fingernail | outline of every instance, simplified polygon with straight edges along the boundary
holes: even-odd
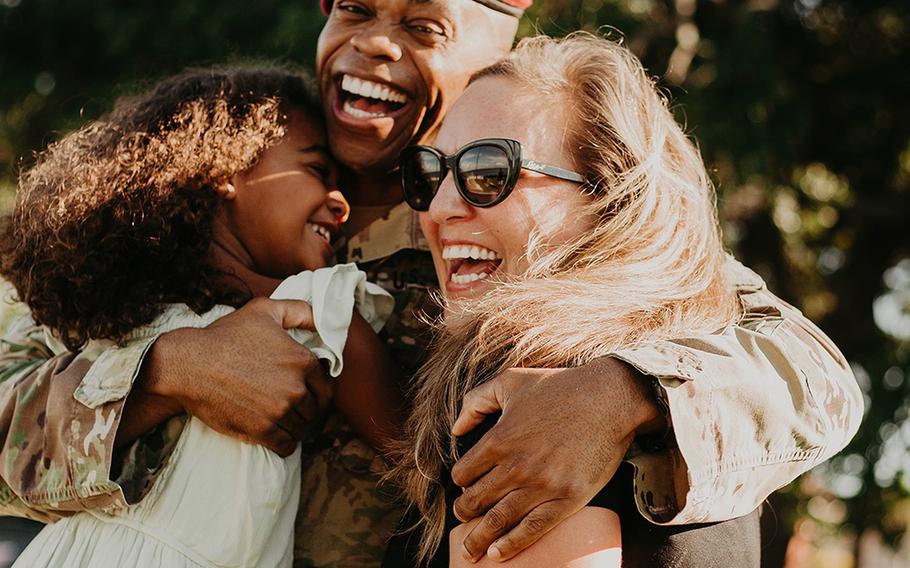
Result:
[[[493,560],[498,561],[502,560],[502,554],[496,543],[490,546],[487,552],[487,556]]]
[[[475,562],[474,558],[468,550],[463,544],[462,546],[462,557],[467,560],[473,563]]]

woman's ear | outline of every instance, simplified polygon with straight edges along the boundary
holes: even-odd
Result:
[[[233,178],[232,180],[218,185],[216,188],[217,191],[222,198],[229,201],[235,199],[237,194]]]

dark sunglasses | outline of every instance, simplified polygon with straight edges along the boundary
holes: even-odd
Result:
[[[553,177],[579,183],[585,183],[585,179],[578,173],[522,158],[520,143],[512,139],[491,138],[476,140],[465,145],[450,157],[430,146],[416,145],[405,148],[399,157],[402,188],[405,200],[416,211],[426,211],[449,170],[453,172],[455,185],[459,193],[466,202],[477,207],[492,207],[507,198],[514,188],[522,168]]]

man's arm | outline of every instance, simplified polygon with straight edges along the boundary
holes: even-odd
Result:
[[[685,524],[720,521],[745,515],[755,509],[768,495],[843,449],[856,433],[863,416],[863,396],[845,358],[827,336],[796,309],[770,293],[758,276],[737,263],[738,288],[743,314],[739,323],[709,336],[661,342],[619,352],[616,357],[635,366],[641,373],[658,379],[659,394],[667,406],[673,430],[664,448],[634,448],[629,460],[636,466],[636,498],[639,511],[651,521],[660,524]]]
[[[55,356],[45,344],[43,330],[26,317],[17,322],[0,343],[0,514],[26,517],[45,522],[55,520],[69,511],[123,505],[124,497],[118,486],[105,474],[110,462],[113,436],[111,430],[121,414],[122,401],[113,401],[89,408],[74,400],[74,393],[93,362],[92,355],[80,357],[69,354]]]
[[[291,455],[298,441],[307,437],[310,425],[327,409],[332,397],[332,387],[316,357],[287,334],[286,329],[297,328],[315,330],[309,303],[293,300],[274,300],[259,298],[204,328],[177,330],[160,336],[145,359],[134,361],[129,370],[137,369],[140,380],[134,394],[138,395],[136,403],[127,402],[127,415],[117,444],[129,443],[134,436],[147,431],[176,408],[200,419],[210,427],[229,436],[264,446],[282,456]],[[131,407],[140,409],[146,401],[155,404],[155,413],[129,413]]]
[[[471,410],[482,412],[498,406],[503,408],[503,419],[453,468],[453,479],[466,490],[454,507],[462,521],[486,514],[464,545],[476,559],[496,543],[495,555],[509,559],[592,498],[626,455],[637,467],[635,497],[641,513],[654,523],[683,524],[725,520],[750,512],[773,491],[842,449],[856,432],[863,414],[862,397],[848,364],[827,337],[797,311],[769,293],[757,276],[736,263],[734,272],[744,310],[741,321],[717,333],[697,338],[651,342],[573,370],[521,370],[535,375],[536,381],[517,380],[518,369],[508,372],[479,389],[476,396],[467,398],[455,433],[460,433],[472,426]],[[639,444],[643,420],[654,430],[653,412],[659,399],[645,393],[656,379],[672,426],[660,444]],[[637,393],[635,403],[625,393]],[[597,380],[577,380],[586,375]]]
[[[42,328],[24,322],[6,336],[0,355],[0,514],[22,516],[48,521],[74,511],[123,506],[141,500],[173,448],[181,432],[186,409],[215,429],[286,454],[292,452],[308,421],[328,406],[332,391],[313,355],[290,338],[283,328],[311,326],[309,306],[302,302],[259,300],[201,330],[180,330],[121,349],[54,356],[44,344]]]

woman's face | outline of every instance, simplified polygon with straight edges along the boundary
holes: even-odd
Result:
[[[334,256],[332,241],[338,234],[338,225],[348,212],[348,205],[339,191],[330,189],[335,180],[335,164],[328,152],[323,125],[317,120],[299,111],[291,111],[285,135],[280,142],[265,150],[254,167],[233,179],[233,192],[224,208],[230,232],[237,238],[238,254],[255,273],[276,278],[282,278],[304,270],[311,270],[328,265]]]
[[[531,235],[534,230],[543,240],[542,245],[563,243],[588,229],[592,224],[582,217],[582,208],[588,201],[577,184],[522,169],[519,180],[510,196],[491,208],[478,208],[470,205],[460,197],[450,172],[443,181],[427,212],[419,214],[421,226],[429,241],[439,282],[447,298],[470,298],[481,294],[492,286],[491,277],[520,274],[528,268],[527,254]],[[474,82],[456,103],[443,122],[435,147],[447,155],[453,154],[465,144],[481,138],[510,138],[520,142],[523,157],[545,164],[575,171],[576,166],[564,147],[567,131],[568,114],[564,102],[547,100],[538,95],[525,92],[518,83],[510,79],[491,77]]]

